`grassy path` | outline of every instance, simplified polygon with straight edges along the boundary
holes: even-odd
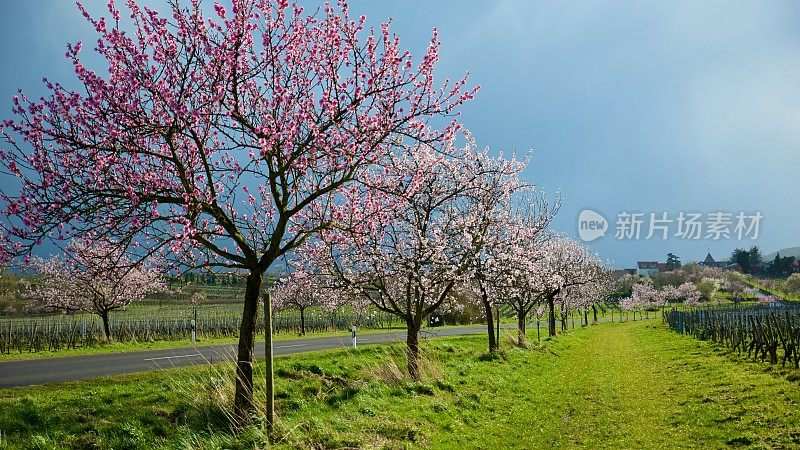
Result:
[[[508,364],[514,366],[511,377],[499,380],[490,395],[483,397],[488,410],[496,412],[485,424],[485,436],[465,429],[453,435],[441,435],[437,443],[454,447],[484,441],[480,447],[510,446],[520,448],[714,448],[730,446],[753,446],[765,448],[800,448],[800,385],[786,379],[787,372],[778,376],[769,373],[772,367],[737,360],[708,343],[673,334],[656,321],[640,321],[635,323],[598,326],[568,335],[548,345],[546,354],[526,355],[516,350],[510,351]],[[492,377],[489,373],[473,374],[476,379]],[[790,380],[798,375],[788,373]]]
[[[670,432],[669,419],[673,405],[670,399],[662,393],[660,388],[675,374],[668,373],[661,350],[645,345],[636,339],[636,334],[641,328],[641,321],[639,326],[607,327],[577,342],[570,349],[564,349],[572,355],[555,368],[561,375],[561,382],[555,385],[555,391],[551,394],[569,399],[560,412],[564,421],[569,425],[570,432],[558,444],[581,444],[614,446],[621,445],[641,447],[650,443],[652,436],[662,436]]]
[[[276,360],[279,420],[277,448],[486,448],[614,448],[800,448],[800,384],[800,374],[736,359],[708,343],[671,333],[657,320],[607,324],[576,330],[529,350],[510,347],[511,331],[503,339],[506,357],[486,358],[483,335],[426,340],[428,377],[420,383],[395,379],[403,360],[403,346],[392,345],[282,357]],[[24,448],[264,448],[265,437],[255,426],[234,437],[223,424],[225,408],[230,402],[230,367],[192,368],[43,387],[0,390],[0,447]]]

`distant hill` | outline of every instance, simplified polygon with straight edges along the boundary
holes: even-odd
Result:
[[[763,261],[768,262],[773,260],[778,253],[782,257],[794,256],[796,259],[800,259],[800,246],[796,247],[791,247],[780,250],[778,252],[774,252],[763,256]]]

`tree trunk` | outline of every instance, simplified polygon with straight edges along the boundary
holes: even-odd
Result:
[[[518,346],[524,346],[526,342],[526,327],[524,310],[520,309],[518,312]]]
[[[249,423],[252,414],[255,410],[253,399],[253,359],[257,314],[258,302],[263,274],[259,271],[251,271],[247,279],[242,319],[240,326],[236,367],[236,376],[234,402],[234,418],[242,424]]]
[[[497,351],[497,346],[495,337],[494,326],[494,318],[491,304],[488,299],[488,296],[485,290],[481,286],[481,293],[482,301],[486,317],[487,323],[488,338],[489,352],[491,353]]]
[[[301,330],[301,335],[303,335],[304,336],[306,331],[305,326],[305,318],[304,314],[305,308],[301,306],[300,310]]]
[[[593,324],[597,324],[598,320],[597,313],[597,309],[596,305],[592,304],[593,316]]]
[[[103,322],[103,329],[105,337],[107,342],[112,342],[113,339],[110,330],[109,315],[108,311],[104,311],[99,314]]]
[[[272,313],[272,301],[270,292],[268,289],[263,296],[264,323],[265,327],[265,374],[266,422],[267,430],[270,434],[273,428],[275,416],[275,400],[274,377],[274,369],[273,364],[274,360],[273,343],[273,331],[272,324],[273,320]]]
[[[556,321],[554,303],[554,295],[552,295],[547,297],[548,304],[549,310],[548,322],[549,328],[548,332],[550,337],[556,336]]]
[[[411,379],[416,380],[421,380],[420,365],[420,360],[419,337],[420,325],[417,321],[412,319],[407,321],[407,368]]]
[[[584,321],[583,325],[586,326],[588,326],[588,308],[584,308]]]

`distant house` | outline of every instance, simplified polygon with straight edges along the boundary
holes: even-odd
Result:
[[[736,263],[725,261],[716,261],[709,252],[704,260],[704,261],[697,263],[701,266],[707,267],[711,267],[740,272],[742,272],[742,269],[740,265]]]
[[[723,261],[717,262],[712,256],[709,252],[704,260],[698,264],[705,267],[725,268],[729,263]]]
[[[660,263],[656,261],[638,261],[637,264],[637,269],[636,274],[644,276],[650,276],[657,275],[661,271],[659,267]],[[664,263],[664,268],[666,266]]]
[[[699,265],[707,267],[718,267],[718,264],[709,252],[704,260],[705,261],[699,262]]]

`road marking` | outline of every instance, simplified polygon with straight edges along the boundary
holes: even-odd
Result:
[[[168,356],[164,357],[150,358],[144,359],[144,361],[152,361],[166,359],[182,358],[195,357],[203,356],[202,354],[198,353],[196,354],[186,355]]]
[[[306,345],[304,344],[293,344],[289,345],[277,346],[275,347],[276,349],[281,348],[285,348],[298,347],[302,347]]]

